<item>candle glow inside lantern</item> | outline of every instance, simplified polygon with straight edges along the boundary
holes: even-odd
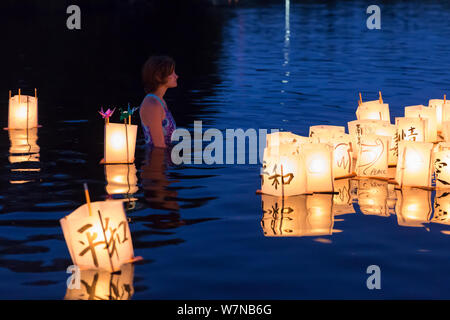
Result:
[[[372,179],[359,179],[358,196],[358,203],[362,213],[368,215],[389,216],[389,209],[387,204],[388,194],[388,182]]]
[[[423,224],[429,222],[433,211],[431,204],[431,191],[423,190],[424,189],[406,187],[396,191],[397,195],[397,201],[395,209],[399,226],[418,227],[423,227]]]
[[[436,183],[436,188],[443,189],[450,189],[450,150],[449,149],[441,151],[435,152],[433,155],[433,163],[435,175]]]
[[[397,128],[397,137],[398,141],[409,141],[426,142],[426,135],[428,119],[416,118],[396,117],[395,120]]]
[[[436,142],[438,137],[437,136],[437,126],[436,111],[433,109],[422,105],[413,106],[405,107],[405,118],[414,118],[427,119],[427,122],[425,136],[425,142]]]
[[[310,126],[309,133],[309,137],[312,138],[316,138],[319,140],[316,142],[328,142],[337,137],[339,137],[345,134],[345,127],[343,126],[321,125],[317,125],[315,126]]]
[[[111,273],[101,270],[80,270],[80,286],[78,289],[74,288],[68,288],[64,300],[130,300],[134,293],[134,264],[123,264],[119,273]]]
[[[29,129],[38,127],[38,100],[37,96],[21,95],[19,89],[19,94],[9,98],[8,129]]]
[[[114,164],[112,165],[105,165],[105,175],[107,183],[106,188],[107,193],[111,195],[116,194],[133,194],[138,191],[137,182],[137,172],[135,164]]]
[[[287,144],[282,144],[272,148],[268,147],[264,149],[263,164],[261,171],[261,193],[278,196],[291,196],[306,193],[306,177],[303,158],[300,153],[298,144],[291,143]]]
[[[135,158],[135,150],[138,125],[114,123],[106,123],[105,126],[104,161],[101,162],[110,164],[119,163],[133,163]]]
[[[132,240],[127,218],[124,211],[122,200],[110,200],[109,201],[89,202],[79,207],[73,212],[60,220],[65,240],[69,250],[73,263],[83,270],[88,269],[101,269],[111,272],[119,271],[122,265],[134,261],[134,256]]]
[[[301,152],[304,156],[306,172],[306,180],[307,186],[306,188],[308,192],[333,192],[334,179],[333,174],[333,151],[330,145],[323,143],[311,143],[301,145]]]
[[[359,105],[357,109],[356,114],[358,120],[381,120],[390,122],[389,104],[382,103],[380,100],[370,101],[364,102]]]
[[[424,142],[400,141],[399,144],[399,155],[395,181],[401,186],[424,187],[431,187],[431,158],[433,146],[433,143]]]
[[[356,172],[358,176],[388,178],[388,167],[389,145],[390,138],[385,136],[371,135],[365,135],[361,137],[360,142],[359,154],[357,159]]]
[[[261,221],[261,226],[265,237],[293,237],[327,235],[332,234],[334,221],[332,211],[332,194],[315,194],[313,195],[301,195],[284,198],[266,195],[262,195],[262,199],[263,217]]]
[[[429,108],[434,109],[436,114],[437,127],[437,131],[440,132],[442,131],[442,123],[447,120],[450,120],[450,104],[449,102],[444,100],[445,99],[430,99],[429,102]]]

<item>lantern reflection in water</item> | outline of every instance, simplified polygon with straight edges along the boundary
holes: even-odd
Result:
[[[114,164],[112,165],[105,165],[105,175],[107,183],[106,188],[107,193],[111,195],[118,194],[133,194],[138,191],[137,182],[137,172],[135,164]]]
[[[78,208],[73,212],[60,220],[64,235],[73,263],[83,270],[88,269],[101,269],[111,272],[119,271],[122,265],[134,261],[134,255],[132,241],[127,219],[124,210],[122,200],[109,200],[84,204]]]
[[[437,190],[436,193],[434,201],[434,214],[432,219],[431,222],[448,225],[450,225],[450,192],[441,190]]]
[[[262,195],[262,201],[263,217],[261,221],[261,225],[265,236],[271,237],[308,236],[331,235],[334,223],[332,211],[332,194],[315,194],[313,195],[301,195],[284,198],[266,195]]]
[[[79,289],[72,289],[68,288],[64,300],[130,300],[134,293],[134,288],[133,284],[134,278],[134,264],[123,264],[119,273],[111,273],[100,270],[84,270],[80,271],[80,284]]]
[[[373,135],[363,135],[360,140],[360,144],[359,153],[356,166],[356,172],[358,176],[388,178],[388,167],[389,145],[389,137]]]
[[[399,143],[399,156],[395,181],[401,186],[426,187],[431,187],[431,160],[433,145],[432,143],[423,142],[401,141]]]
[[[414,118],[427,119],[427,122],[425,136],[425,141],[430,142],[437,142],[437,124],[436,113],[434,109],[426,107],[422,105],[418,105],[414,106],[405,107],[405,118]]]
[[[36,96],[34,97],[25,95],[21,95],[19,89],[19,94],[9,98],[8,129],[29,129],[38,127],[38,100]]]
[[[30,182],[36,180],[41,169],[39,165],[40,157],[39,153],[40,149],[37,143],[38,137],[38,128],[25,130],[20,129],[8,130],[10,142],[9,157],[9,161],[12,165],[11,170],[12,176],[10,180],[10,184],[20,184]]]
[[[397,202],[395,210],[397,216],[398,224],[401,226],[418,227],[422,227],[424,223],[428,223],[432,215],[431,196],[431,191],[415,188],[406,187],[396,191],[397,195]]]
[[[334,181],[334,191],[338,193],[333,195],[333,215],[338,215],[351,213],[355,213],[353,205],[353,201],[354,195],[352,192],[352,187],[350,179],[340,179]]]
[[[368,215],[389,216],[389,209],[387,204],[388,194],[388,185],[387,181],[383,181],[372,179],[359,179],[358,196],[358,204],[362,213]]]

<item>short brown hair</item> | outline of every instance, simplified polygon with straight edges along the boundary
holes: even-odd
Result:
[[[151,56],[145,63],[142,69],[142,78],[145,92],[147,93],[154,92],[160,85],[165,83],[168,76],[174,71],[175,67],[175,61],[171,57],[165,56]]]

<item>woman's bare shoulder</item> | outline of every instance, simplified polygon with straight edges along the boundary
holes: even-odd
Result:
[[[154,97],[150,96],[146,96],[142,102],[141,107],[150,108],[157,108],[160,104],[158,100]]]

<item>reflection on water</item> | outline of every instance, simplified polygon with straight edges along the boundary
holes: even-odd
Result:
[[[429,222],[431,218],[433,210],[431,202],[431,191],[415,188],[409,188],[405,187],[400,190],[396,190],[397,198],[397,202],[395,208],[398,223],[400,226],[417,227],[423,227],[425,223]]]
[[[339,215],[344,214],[355,213],[353,205],[353,201],[356,197],[357,191],[357,186],[351,182],[355,180],[345,179],[335,180],[334,189],[337,194],[333,194],[333,215]]]
[[[434,201],[434,213],[433,217],[431,221],[437,223],[449,225],[450,223],[450,192],[448,191],[437,190],[436,193]]]
[[[265,236],[272,237],[280,237],[293,236],[297,237],[306,236],[331,235],[334,221],[332,211],[333,200],[331,194],[314,194],[312,195],[303,195],[287,197],[283,198],[269,195],[262,195],[262,201],[263,217],[261,221],[261,225]]]
[[[38,180],[41,169],[39,163],[39,153],[40,149],[37,143],[38,137],[38,131],[37,127],[32,129],[22,129],[8,130],[10,142],[9,154],[9,161],[11,164],[10,184],[21,184]]]
[[[120,272],[114,274],[105,271],[97,270],[80,270],[80,280],[79,289],[67,289],[64,299],[67,300],[130,300],[134,293],[134,287],[133,283],[134,277],[134,264],[126,264],[121,267]]]
[[[368,215],[389,216],[389,209],[387,204],[388,192],[388,182],[372,179],[359,179],[358,194],[358,202],[360,209],[362,213]]]

